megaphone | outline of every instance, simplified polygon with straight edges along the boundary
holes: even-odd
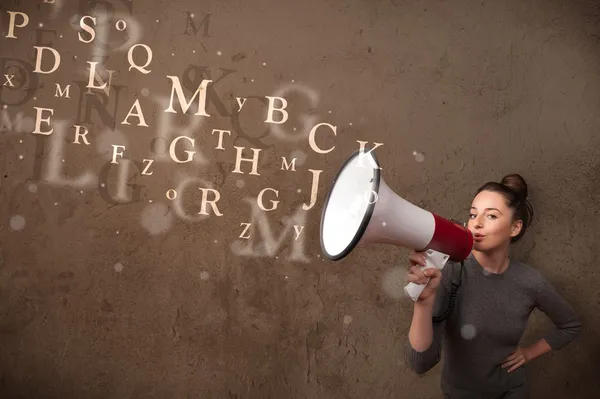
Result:
[[[326,198],[322,212],[320,228],[320,239],[322,251],[328,259],[336,261],[342,259],[358,246],[369,244],[388,244],[410,248],[425,252],[427,259],[427,266],[420,268],[423,270],[430,267],[443,268],[447,261],[460,262],[467,258],[472,250],[474,241],[471,232],[464,226],[421,208],[402,198],[389,188],[381,176],[379,164],[373,152],[361,149],[352,154],[339,171]],[[427,284],[416,284],[411,282],[403,289],[415,302]]]

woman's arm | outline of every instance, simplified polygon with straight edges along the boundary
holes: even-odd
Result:
[[[413,317],[409,333],[409,342],[413,349],[419,352],[423,352],[431,346],[433,339],[433,325],[432,321],[433,313],[433,301],[436,299],[433,296],[431,303],[426,303],[416,302],[414,305]]]
[[[414,306],[413,317],[409,333],[409,345],[407,345],[407,353],[408,363],[413,371],[418,374],[422,374],[428,371],[436,365],[441,360],[441,345],[443,330],[445,326],[446,322],[432,323],[433,309],[433,304],[419,303],[418,301]]]
[[[537,307],[549,317],[556,327],[553,330],[548,332],[545,336],[532,345],[527,347],[520,347],[504,359],[503,368],[507,368],[509,373],[524,364],[554,349],[559,349],[571,342],[580,333],[582,326],[581,322],[571,306],[538,271],[537,281],[535,306]]]
[[[530,361],[552,350],[550,346],[544,338],[542,338],[532,345],[526,348],[526,361]]]
[[[451,282],[452,268],[453,264],[447,264],[442,270],[442,279],[435,295],[430,298],[426,301],[415,301],[412,320],[408,336],[407,355],[408,363],[412,370],[418,374],[423,374],[435,366],[441,359],[442,336],[447,321],[433,323],[432,318],[434,314],[439,314],[446,309],[448,296],[448,286]]]
[[[542,339],[550,348],[556,350],[562,348],[576,338],[582,328],[582,324],[572,307],[555,289],[550,282],[545,279],[541,272],[539,282],[537,293],[536,307],[546,314],[554,324],[555,328],[546,334]],[[545,353],[546,348],[543,342],[539,342],[533,345],[534,354],[539,353],[540,354]]]

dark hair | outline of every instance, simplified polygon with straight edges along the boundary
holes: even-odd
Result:
[[[500,193],[506,199],[508,207],[513,210],[513,216],[512,221],[523,220],[523,225],[518,235],[511,238],[511,243],[518,241],[525,233],[532,221],[534,215],[533,208],[527,199],[528,191],[527,185],[523,177],[518,174],[510,174],[503,177],[500,182],[488,182],[483,185],[477,190],[477,194],[485,190]]]

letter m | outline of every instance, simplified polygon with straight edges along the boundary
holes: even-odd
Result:
[[[70,88],[70,84],[66,86],[66,87],[63,91],[59,83],[56,83],[56,88],[55,97],[63,97],[70,98],[69,94]]]
[[[195,23],[191,12],[187,12],[187,17],[186,24],[184,30],[184,35],[191,35],[188,28],[191,28],[194,36],[199,32],[200,28],[204,26],[204,30],[203,35],[205,37],[210,37],[209,32],[209,26],[211,14],[207,14],[197,27]]]

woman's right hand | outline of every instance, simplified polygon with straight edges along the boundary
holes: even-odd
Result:
[[[425,251],[419,251],[413,250],[409,255],[409,263],[410,261],[409,271],[407,277],[407,281],[417,284],[427,284],[416,302],[432,305],[438,288],[441,282],[442,274],[440,270],[434,267],[429,268],[422,271],[420,267],[426,266],[426,256]]]

